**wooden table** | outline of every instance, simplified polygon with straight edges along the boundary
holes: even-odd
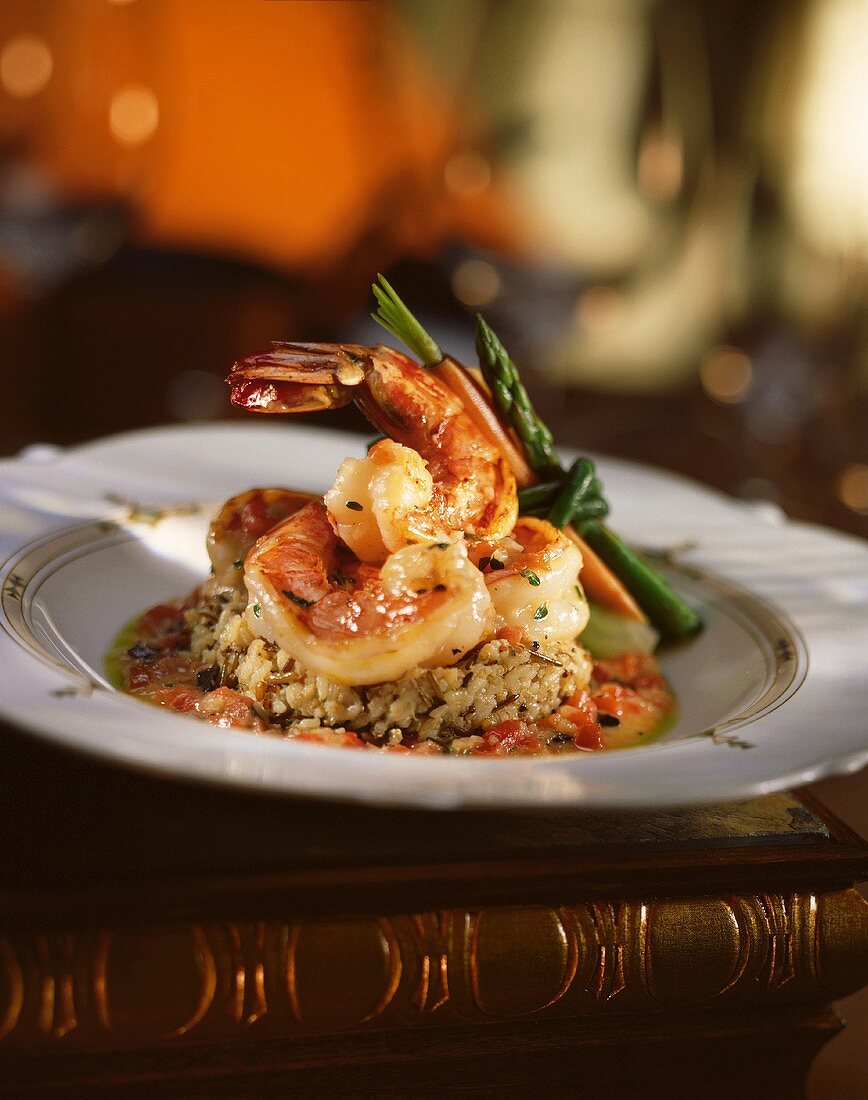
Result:
[[[0,732],[5,821],[0,834],[0,1094],[5,1095],[360,1096],[469,1096],[586,1095],[798,1096],[812,1056],[841,1027],[829,1002],[868,983],[868,906],[851,885],[868,874],[867,846],[816,806],[788,795],[704,810],[625,815],[491,815],[379,811],[251,796],[154,780],[61,752],[6,729]]]

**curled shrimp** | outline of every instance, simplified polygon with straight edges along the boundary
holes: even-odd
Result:
[[[425,540],[455,539],[463,533],[490,539],[504,538],[513,528],[517,515],[516,483],[503,452],[489,441],[469,417],[460,399],[434,375],[399,352],[380,345],[368,349],[354,344],[276,344],[272,350],[236,362],[229,377],[234,405],[261,412],[290,412],[339,407],[354,401],[372,424],[405,450],[412,450],[423,460],[424,468],[396,448],[375,448],[367,460],[348,459],[342,464],[334,492],[326,502],[349,545],[368,561],[381,562],[398,547]],[[376,530],[370,525],[362,530],[351,513],[363,494],[376,515]],[[399,492],[403,475],[409,475],[412,491]],[[389,465],[395,477],[379,477]]]
[[[451,539],[455,533],[442,523],[437,512],[431,509],[435,494],[435,484],[427,465],[417,451],[385,438],[373,446],[365,459],[347,458],[342,462],[333,485],[325,494],[324,501],[339,537],[365,562],[375,563],[384,561],[388,554],[414,542]]]
[[[520,631],[523,638],[540,644],[573,641],[587,625],[589,614],[588,604],[578,580],[583,561],[579,549],[566,535],[545,520],[521,516],[508,538],[497,543],[473,542],[470,546],[471,559],[483,573],[494,610],[503,626]]]
[[[207,536],[206,545],[217,583],[236,587],[241,579],[244,558],[256,541],[279,522],[299,510],[312,499],[310,494],[279,488],[255,488],[236,495],[226,501],[211,521]]]
[[[272,642],[308,668],[337,682],[360,685],[394,680],[416,666],[438,667],[452,664],[490,632],[492,619],[491,602],[482,573],[469,561],[464,542],[415,543],[390,554],[380,567],[362,563],[335,536],[325,505],[316,499],[265,534],[248,553],[244,563],[244,578],[248,591],[247,623],[255,634]]]

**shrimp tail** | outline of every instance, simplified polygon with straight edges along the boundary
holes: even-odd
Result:
[[[236,362],[228,379],[234,405],[253,411],[270,413],[307,412],[340,407],[352,401],[376,429],[420,455],[434,483],[430,504],[436,514],[436,539],[444,530],[503,538],[513,527],[518,512],[515,481],[503,452],[491,443],[468,415],[460,398],[434,374],[398,351],[381,345],[371,348],[353,344],[281,343],[266,351]]]
[[[237,407],[264,413],[297,413],[339,408],[349,404],[356,396],[356,389],[364,380],[370,365],[370,350],[356,345],[341,345],[318,343],[287,343],[275,342],[270,350],[249,356],[236,362],[226,380],[231,388],[231,403]]]

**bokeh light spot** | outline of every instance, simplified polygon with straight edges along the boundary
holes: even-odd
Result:
[[[750,391],[753,380],[753,369],[750,359],[742,350],[729,346],[719,346],[712,349],[703,360],[700,367],[700,378],[702,385],[709,397],[718,402],[725,404],[734,404],[743,401]]]
[[[626,301],[623,294],[614,288],[600,285],[588,288],[581,296],[576,306],[576,318],[581,328],[592,334],[601,334],[609,332],[616,328],[625,313]]]
[[[465,305],[473,307],[483,306],[493,301],[499,294],[501,287],[500,277],[494,267],[485,261],[469,258],[458,265],[452,274],[452,290],[456,297]]]
[[[0,53],[0,83],[9,94],[18,98],[26,98],[36,95],[45,88],[52,74],[53,68],[52,54],[45,40],[35,35],[23,34],[14,37],[5,44]]]
[[[129,85],[117,92],[112,99],[109,110],[109,124],[112,135],[119,143],[132,146],[143,143],[153,136],[159,122],[159,106],[156,97],[150,88],[140,85]]]
[[[640,148],[637,169],[637,176],[639,184],[648,195],[660,201],[669,201],[676,197],[681,188],[683,177],[683,154],[681,146],[673,137],[654,129],[645,135]]]
[[[838,481],[837,492],[839,498],[846,507],[855,512],[862,514],[868,514],[868,465],[857,463],[849,466],[842,472]]]

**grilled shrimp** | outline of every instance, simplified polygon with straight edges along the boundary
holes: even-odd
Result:
[[[366,460],[346,459],[326,503],[341,536],[365,560],[381,564],[389,553],[415,542],[459,539],[463,533],[495,540],[510,533],[517,517],[516,483],[504,454],[485,438],[465,411],[460,399],[433,374],[398,352],[378,344],[375,348],[336,344],[277,344],[272,350],[236,362],[229,377],[233,404],[255,411],[277,413],[339,407],[354,400],[369,421],[394,441],[390,447],[376,446]],[[362,524],[355,504],[371,510],[373,523]],[[407,453],[412,449],[422,462]]]
[[[206,544],[217,582],[236,587],[241,579],[241,571],[244,557],[257,540],[279,522],[300,509],[312,499],[310,494],[279,488],[256,488],[239,494],[226,501],[210,523]]]
[[[439,515],[431,508],[435,493],[434,480],[425,462],[415,450],[386,438],[373,446],[364,460],[347,458],[342,463],[332,488],[325,494],[324,501],[337,533],[362,561],[373,563],[383,562],[390,553],[415,542],[453,539],[456,533],[439,521]]]
[[[469,560],[464,542],[418,542],[391,553],[380,567],[363,563],[342,545],[332,527],[325,505],[316,499],[265,534],[248,553],[244,563],[244,579],[250,596],[245,618],[254,633],[276,644],[309,669],[340,683],[361,685],[394,680],[417,665],[437,667],[453,664],[492,630],[491,600],[482,574]]]
[[[470,544],[470,558],[482,570],[495,612],[506,627],[521,630],[524,639],[544,643],[574,640],[588,624],[589,608],[578,578],[582,565],[581,552],[572,541],[547,521],[531,517],[520,517],[509,537],[497,543],[475,541]]]

